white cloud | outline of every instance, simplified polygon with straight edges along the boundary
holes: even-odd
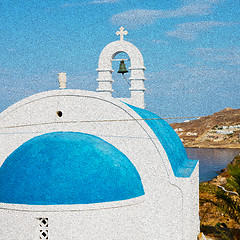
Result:
[[[212,4],[216,4],[220,2],[227,1],[225,0],[184,0],[185,5],[186,4],[195,3],[205,3]]]
[[[193,66],[188,66],[180,64],[176,64],[174,68],[168,69],[153,73],[147,75],[149,83],[151,89],[151,93],[159,94],[159,88],[166,90],[161,92],[161,94],[166,94],[173,95],[177,94],[177,96],[181,98],[182,93],[196,92],[198,95],[205,94],[210,90],[214,95],[217,91],[226,92],[230,89],[234,89],[239,91],[240,86],[237,80],[240,72],[239,68],[234,71],[230,69],[224,67],[220,68],[205,65]],[[219,100],[222,98],[218,96]]]
[[[168,13],[168,17],[177,17],[190,16],[199,15],[197,16],[203,15],[207,15],[211,13],[212,6],[210,4],[204,3],[194,3],[187,5],[175,10],[169,11]]]
[[[169,42],[162,40],[156,39],[152,39],[154,40],[146,40],[149,42],[155,44],[163,44],[168,45],[169,43]]]
[[[61,7],[64,8],[68,8],[73,7],[80,6],[83,4],[81,3],[64,3],[66,4],[62,4]]]
[[[111,3],[115,3],[120,1],[122,0],[97,0],[89,2],[89,4],[100,4]]]
[[[180,63],[177,64],[174,64],[174,67],[179,68],[186,68],[188,66]]]
[[[94,0],[96,1],[92,1],[85,3],[66,3],[61,5],[62,8],[67,8],[76,7],[84,5],[93,4],[103,4],[116,3],[122,0]]]
[[[130,10],[117,14],[113,15],[111,19],[111,22],[117,25],[121,22],[123,26],[124,25],[128,27],[136,27],[139,25],[143,25],[152,24],[155,20],[163,18],[172,18],[190,16],[198,16],[207,15],[211,13],[212,12],[213,4],[209,2],[211,1],[206,1],[204,0],[203,2],[199,1],[195,1],[187,4],[177,9],[173,10],[154,10],[140,9]]]
[[[191,51],[190,54],[202,59],[206,62],[219,62],[224,63],[228,65],[240,65],[240,48],[222,48],[218,49],[208,48],[198,48]]]
[[[210,114],[210,112],[216,112],[216,109],[226,108],[228,106],[235,108],[239,108],[239,97],[240,87],[239,82],[240,68],[229,69],[228,67],[224,66],[220,67],[204,65],[192,65],[181,67],[181,61],[179,67],[175,66],[170,68],[166,68],[161,71],[148,74],[147,72],[148,86],[146,93],[146,98],[147,106],[162,116],[188,116],[192,115],[193,116]]]
[[[153,23],[156,19],[160,18],[160,16],[164,16],[165,15],[164,11],[160,10],[151,10],[137,9],[135,10],[131,10],[120,13],[112,16],[111,21],[113,23],[117,25],[120,23],[125,26],[130,27],[134,27],[138,25],[142,25],[149,24]]]
[[[200,22],[193,22],[183,23],[176,25],[177,30],[167,32],[167,36],[168,35],[172,37],[176,37],[180,39],[191,41],[195,40],[201,32],[207,31],[208,30],[214,27],[224,26],[228,26],[233,24],[232,23],[228,23],[212,21],[202,21]]]

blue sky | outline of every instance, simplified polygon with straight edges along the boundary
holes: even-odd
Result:
[[[143,55],[146,69],[146,108],[163,117],[196,116],[208,115],[227,107],[239,108],[240,72],[240,0],[171,0],[165,1],[125,0],[45,1],[41,0],[21,1],[0,0],[0,112],[15,102],[33,94],[58,88],[57,72],[66,72],[68,77],[68,88],[86,89],[94,91],[97,87],[97,74],[96,70],[100,53],[107,44],[120,38],[115,33],[122,25],[129,33],[124,39],[131,42],[139,48]],[[119,63],[113,63],[114,96],[121,97],[129,96],[128,85],[117,73]]]

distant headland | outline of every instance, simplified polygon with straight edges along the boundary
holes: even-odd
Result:
[[[227,108],[208,116],[202,117],[196,120],[180,123],[175,123],[171,124],[171,125],[178,135],[182,141],[185,147],[211,148],[240,148],[240,109]]]

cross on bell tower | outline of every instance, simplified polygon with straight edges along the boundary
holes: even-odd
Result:
[[[99,58],[98,69],[97,68],[98,74],[98,79],[97,77],[98,85],[97,91],[102,97],[111,98],[113,93],[112,84],[114,81],[112,78],[113,69],[112,68],[112,63],[115,56],[119,53],[127,53],[130,59],[131,67],[129,67],[130,73],[131,74],[129,78],[131,85],[129,89],[131,93],[131,98],[118,98],[122,101],[129,104],[137,107],[144,108],[145,106],[144,93],[145,89],[144,84],[145,79],[144,74],[144,70],[145,70],[143,58],[141,53],[138,48],[131,43],[127,41],[123,40],[124,35],[126,35],[129,33],[122,27],[115,33],[120,36],[120,41],[115,41],[107,45],[102,51]]]
[[[116,34],[116,35],[120,35],[120,39],[121,41],[124,40],[124,35],[127,35],[128,33],[129,32],[125,30],[124,32],[124,27],[121,26],[119,29],[121,31],[117,31]]]

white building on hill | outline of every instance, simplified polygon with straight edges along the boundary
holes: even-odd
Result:
[[[140,51],[131,43],[123,40],[124,30],[120,28],[120,40],[111,43],[104,48],[100,56],[98,70],[98,92],[66,89],[66,74],[59,74],[60,89],[41,93],[31,96],[16,103],[0,114],[1,135],[0,158],[0,240],[28,240],[33,239],[66,240],[128,240],[191,240],[196,239],[199,232],[198,197],[198,186],[199,180],[198,161],[188,159],[180,139],[171,127],[156,115],[144,109],[144,63]],[[120,52],[128,53],[131,63],[131,88],[131,99],[117,99],[112,97],[112,59]]]

